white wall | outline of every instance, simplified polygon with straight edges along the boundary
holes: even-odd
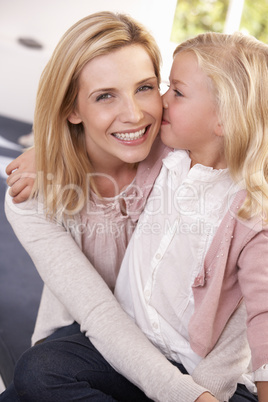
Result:
[[[164,62],[162,73],[164,79],[167,79],[171,61],[172,45],[169,40],[177,1],[173,0],[52,0],[0,0],[0,114],[28,122],[32,122],[34,109],[36,91],[40,75],[55,46],[63,33],[76,21],[93,12],[104,10],[118,11],[128,13],[148,27],[156,39],[161,50]],[[43,50],[28,49],[17,43],[18,37],[30,37],[43,44]]]

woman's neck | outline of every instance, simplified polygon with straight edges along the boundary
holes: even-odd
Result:
[[[137,169],[137,164],[131,164],[123,163],[119,166],[115,167],[110,167],[109,169],[105,169],[100,166],[96,169],[94,165],[94,179],[97,189],[98,193],[103,197],[108,197],[106,198],[114,197],[121,193],[124,189],[130,185],[134,179],[136,175]]]

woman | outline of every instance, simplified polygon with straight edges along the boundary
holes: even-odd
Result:
[[[190,376],[184,376],[156,350],[121,309],[114,298],[112,292],[123,255],[138,218],[161,166],[161,161],[169,149],[162,146],[157,135],[160,126],[162,112],[161,99],[158,89],[160,80],[159,67],[160,55],[154,40],[143,27],[128,17],[105,12],[92,15],[78,22],[63,36],[41,78],[37,99],[34,127],[38,178],[35,184],[35,199],[16,207],[12,203],[11,197],[7,196],[6,213],[17,235],[32,258],[45,284],[32,343],[40,342],[43,338],[64,336],[79,331],[74,321],[80,324],[81,330],[92,342],[115,368],[145,392],[147,396],[155,400],[176,401],[184,388],[184,400],[215,401],[204,386],[196,384]],[[138,400],[149,400],[134,384],[131,393],[119,398]],[[88,401],[90,391],[87,384],[78,397]],[[13,399],[16,391],[12,388],[0,397],[3,401],[13,393]],[[24,387],[24,397],[16,395],[17,400],[31,400]],[[36,382],[30,378],[28,384],[31,389]],[[20,386],[16,381],[20,376],[15,375],[15,387]],[[68,400],[59,389],[61,399]],[[42,393],[38,399],[46,398]],[[24,373],[29,373],[23,366]]]

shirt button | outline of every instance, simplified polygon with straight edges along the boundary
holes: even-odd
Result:
[[[155,257],[156,257],[156,259],[160,260],[161,258],[161,254],[159,253],[157,253]]]
[[[158,329],[158,325],[155,321],[153,324],[153,328],[156,329]]]

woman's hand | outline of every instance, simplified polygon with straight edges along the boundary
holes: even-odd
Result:
[[[9,194],[13,197],[13,203],[19,203],[27,200],[31,194],[35,179],[36,175],[35,160],[35,152],[34,148],[32,148],[22,154],[14,160],[6,167],[6,172],[8,176],[7,181],[8,186],[10,186]]]
[[[256,382],[258,394],[258,398],[259,402],[268,402],[268,381],[258,381],[260,382]]]
[[[195,402],[219,402],[218,399],[217,399],[208,392],[206,392],[204,393],[197,398]]]

